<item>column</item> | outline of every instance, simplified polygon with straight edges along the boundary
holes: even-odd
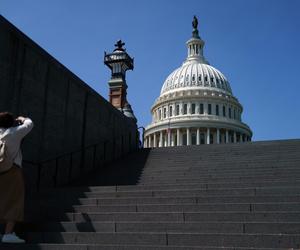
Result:
[[[164,142],[163,143],[164,147],[167,147],[168,145],[168,133],[166,129],[166,132],[164,136],[163,135]]]
[[[206,135],[207,133],[206,138],[206,144],[210,144],[210,128],[207,128],[207,132]]]
[[[234,143],[237,143],[237,138],[236,131],[234,131]]]
[[[201,129],[197,128],[196,137],[196,144],[199,145],[200,145],[200,130]]]
[[[180,146],[180,129],[177,129],[177,146]]]
[[[229,143],[229,134],[228,130],[226,130],[225,139],[226,143]]]
[[[156,133],[154,133],[153,136],[153,147],[157,147],[156,140]]]
[[[152,139],[150,134],[149,136],[149,148],[153,147],[152,146]]]
[[[147,148],[147,137],[145,137],[144,140],[144,148]]]
[[[173,108],[173,116],[176,116],[176,105],[175,103],[171,106],[173,106],[172,110]]]
[[[159,147],[163,147],[163,135],[161,130],[160,132],[160,136]]]
[[[238,134],[241,135],[239,137],[239,141],[242,142],[243,142],[242,133]]]
[[[207,115],[208,113],[208,103],[207,102],[203,102],[204,110],[204,115]]]
[[[220,129],[217,128],[217,136],[216,134],[217,138],[216,137],[217,141],[216,139],[218,145],[219,143],[220,145]]]
[[[191,104],[189,101],[187,104],[187,114],[190,115],[191,113]]]
[[[166,109],[166,118],[169,118],[169,106],[167,104]]]
[[[171,145],[172,147],[175,146],[175,133],[171,133]]]
[[[180,115],[183,115],[183,102],[181,102],[180,105]]]
[[[190,136],[190,128],[188,128],[186,129],[187,137],[187,145],[191,145]]]
[[[167,131],[167,146],[171,146],[171,130],[170,127]]]

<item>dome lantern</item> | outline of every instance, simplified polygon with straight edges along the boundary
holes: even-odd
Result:
[[[195,60],[200,62],[202,63],[209,64],[206,60],[203,55],[203,49],[205,42],[200,38],[198,28],[198,21],[196,16],[195,15],[192,24],[193,27],[192,38],[187,41],[188,56],[186,60],[187,61]]]

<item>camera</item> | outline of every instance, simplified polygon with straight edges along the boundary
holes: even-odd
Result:
[[[24,123],[20,120],[16,119],[15,122],[16,126],[19,126],[23,124]]]

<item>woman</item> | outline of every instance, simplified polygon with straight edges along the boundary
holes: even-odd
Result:
[[[7,148],[7,152],[13,160],[13,166],[7,171],[0,174],[0,223],[5,223],[5,233],[2,238],[2,243],[25,243],[25,241],[14,234],[14,229],[16,222],[23,221],[24,215],[24,183],[22,169],[22,154],[20,149],[20,145],[23,138],[30,132],[33,127],[33,123],[30,118],[19,117],[15,119],[11,113],[3,112],[0,115],[0,136],[5,143]]]

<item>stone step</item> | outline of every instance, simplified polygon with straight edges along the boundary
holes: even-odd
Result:
[[[170,190],[152,191],[148,190],[128,191],[104,192],[99,192],[95,191],[89,192],[72,192],[68,193],[68,197],[85,198],[120,198],[143,197],[166,197],[166,198],[182,196],[194,196],[213,195],[217,196],[226,195],[233,195],[240,196],[244,195],[249,196],[255,196],[287,194],[300,195],[300,187],[263,187],[261,188],[236,188],[208,189],[202,189]],[[41,198],[64,198],[66,195],[66,193],[49,193],[41,196]]]
[[[137,204],[127,205],[75,205],[71,207],[62,207],[61,204],[53,207],[47,206],[40,208],[41,212],[47,212],[47,208],[51,209],[52,213],[73,212],[87,213],[90,212],[96,213],[101,212],[183,212],[212,211],[279,211],[293,211],[297,212],[300,211],[300,201],[298,202],[276,203],[219,203],[197,204],[166,204],[144,205]],[[32,210],[36,212],[40,211]]]
[[[261,196],[236,196],[232,195],[212,196],[207,195],[205,196],[195,196],[173,197],[143,197],[121,198],[78,198],[66,197],[49,199],[33,202],[31,204],[36,206],[41,205],[47,205],[52,206],[58,203],[62,206],[79,205],[119,205],[142,204],[181,204],[190,203],[194,204],[199,203],[199,204],[208,203],[248,203],[277,202],[300,202],[300,195],[290,195],[283,195]]]
[[[50,213],[45,215],[42,221],[74,221],[78,222],[91,221],[160,221],[182,222],[184,221],[193,222],[200,221],[202,222],[207,221],[230,222],[228,221],[237,222],[254,222],[252,221],[261,222],[300,222],[300,212],[287,211],[261,212],[254,211],[252,212],[244,211],[246,212],[234,211],[211,211],[205,212],[116,212],[88,213],[65,213],[58,216],[55,214]]]
[[[131,191],[148,190],[155,191],[160,190],[197,189],[208,189],[231,188],[249,188],[272,187],[300,187],[300,181],[276,181],[268,180],[270,181],[260,182],[256,181],[250,182],[245,181],[241,182],[221,182],[215,183],[211,182],[203,183],[171,184],[144,185],[132,185],[110,186],[84,186],[56,188],[41,190],[39,194],[43,195],[48,193],[83,192],[104,192],[127,191]]]
[[[61,218],[63,220],[69,220],[72,213],[79,213],[83,214],[88,213],[124,213],[128,212],[135,213],[133,212],[142,213],[164,213],[169,212],[173,213],[190,212],[257,212],[300,212],[300,202],[296,203],[256,203],[252,204],[244,203],[225,203],[203,204],[167,204],[145,205],[131,204],[133,205],[78,205],[66,206],[64,207],[59,204],[55,204],[55,206],[44,206],[26,209],[26,221],[32,221],[49,219],[57,221]],[[47,215],[49,210],[51,210],[51,216]]]
[[[255,181],[259,181],[263,182],[268,181],[285,181],[283,180],[289,181],[287,180],[294,181],[299,181],[300,177],[296,176],[279,176],[275,177],[269,176],[244,177],[235,178],[225,177],[203,178],[173,178],[175,179],[166,178],[163,176],[160,178],[146,178],[139,180],[139,184],[145,185],[166,184],[170,184],[172,183],[177,184],[182,183],[180,184],[195,183],[203,183],[212,182],[216,183],[221,182],[236,182],[240,181],[241,182],[246,181],[250,182]]]
[[[201,184],[205,184],[209,183],[213,184],[224,183],[257,183],[276,182],[274,183],[281,182],[289,182],[294,183],[300,181],[300,176],[294,176],[287,177],[289,176],[277,176],[273,177],[269,176],[259,176],[253,177],[233,178],[227,177],[203,178],[199,177],[195,178],[194,177],[186,178],[181,177],[179,178],[166,178],[163,176],[160,178],[156,178],[154,179],[150,178],[139,180],[136,184],[137,186],[144,185],[148,186],[169,185],[178,185]],[[104,179],[101,179],[96,181],[92,181],[88,182],[86,186],[91,185],[95,186],[99,183],[100,186],[113,186],[111,185],[126,186],[133,184],[131,183],[127,183],[123,181],[121,176]],[[81,184],[77,186],[83,186]]]
[[[231,175],[233,176],[220,174],[221,175],[211,174],[208,175],[204,174],[172,174],[150,175],[140,175],[138,179],[139,184],[140,183],[145,183],[153,181],[155,182],[160,181],[164,182],[168,180],[172,182],[179,180],[184,183],[184,181],[188,183],[189,180],[193,180],[197,179],[200,181],[205,181],[226,180],[230,180],[230,179],[234,181],[239,180],[248,180],[246,179],[253,180],[281,180],[285,178],[296,180],[300,180],[300,173],[296,173],[290,172],[291,173],[281,174],[265,174],[263,175],[257,174]]]
[[[213,169],[217,167],[217,169],[231,170],[248,169],[252,167],[257,170],[260,166],[263,169],[268,169],[273,168],[279,170],[282,165],[288,168],[295,168],[300,161],[300,160],[294,159],[292,161],[288,161],[285,157],[285,160],[281,161],[274,159],[263,160],[259,161],[255,160],[252,160],[248,158],[243,159],[234,159],[230,158],[225,158],[218,161],[214,158],[209,160],[184,158],[180,159],[172,160],[157,160],[149,159],[148,163],[144,167],[143,169],[148,170],[160,170],[168,169],[179,170],[180,165],[184,169],[189,168],[193,168],[200,167],[206,169]]]
[[[300,158],[298,154],[300,147],[294,148],[287,148],[274,150],[269,148],[260,149],[252,150],[251,148],[245,149],[239,148],[236,150],[232,150],[230,149],[226,150],[225,148],[217,150],[213,150],[206,151],[202,149],[195,147],[197,148],[193,150],[190,146],[187,150],[179,147],[175,148],[166,148],[157,152],[156,149],[152,149],[148,155],[149,156],[154,159],[159,159],[162,155],[165,157],[161,160],[176,160],[176,157],[183,158],[188,157],[192,157],[204,160],[214,158],[217,160],[221,159],[228,158],[229,155],[233,157],[233,159],[239,158],[242,159],[252,156],[251,160],[255,159],[262,160],[274,159],[275,158],[280,161],[284,158],[285,155],[291,155],[295,156],[295,160]],[[290,160],[290,158],[287,159]]]
[[[231,159],[234,166],[238,161],[246,163],[249,162],[251,163],[256,162],[260,163],[263,162],[285,162],[292,163],[300,160],[299,153],[300,148],[292,151],[285,150],[279,151],[267,151],[263,153],[258,151],[256,152],[247,152],[243,151],[237,152],[227,152],[223,150],[212,152],[214,153],[196,151],[186,152],[178,150],[179,151],[173,152],[169,151],[157,153],[156,155],[151,152],[147,157],[149,159],[150,157],[152,161],[145,164],[148,164],[154,162],[166,162],[171,161],[175,162],[180,162],[184,159],[189,161],[195,160],[203,162],[207,162],[211,165],[215,163],[219,163],[224,160],[229,163]]]
[[[172,168],[172,166],[175,168],[180,165],[184,168],[187,167],[193,167],[196,165],[184,164],[185,163],[197,163],[197,165],[210,168],[216,166],[227,168],[237,169],[239,165],[242,169],[243,167],[256,166],[272,167],[278,168],[280,165],[291,166],[289,167],[296,166],[296,164],[300,162],[300,157],[298,156],[286,154],[285,156],[280,159],[276,158],[276,156],[268,156],[264,159],[259,159],[254,157],[250,155],[246,157],[238,156],[240,157],[235,157],[229,153],[228,155],[218,159],[215,155],[209,158],[205,158],[193,155],[187,155],[181,156],[177,154],[173,156],[169,156],[166,158],[163,154],[156,159],[150,155],[148,158],[149,161],[145,164],[145,169],[152,167],[155,169],[162,168],[167,164]]]
[[[300,235],[298,234],[289,235],[281,234],[207,234],[191,233],[187,234],[181,233],[107,233],[97,233],[93,232],[85,233],[81,232],[63,233],[46,232],[44,233],[27,233],[28,242],[35,243],[45,243],[92,244],[125,244],[138,245],[179,246],[207,246],[216,247],[214,246],[223,247],[250,247],[285,248],[300,248]]]
[[[1,250],[60,250],[254,250],[254,248],[232,247],[217,247],[201,246],[197,247],[191,246],[169,246],[147,245],[149,246],[141,245],[127,245],[121,244],[123,245],[103,244],[90,244],[92,245],[84,244],[28,244],[24,245],[22,244],[13,246],[8,244],[1,244],[0,242]],[[285,248],[260,248],[256,247],[255,249],[260,250],[288,250]]]
[[[264,149],[264,152],[261,152],[262,149],[254,151],[250,149],[247,151],[243,150],[231,151],[224,150],[210,151],[205,152],[200,150],[194,150],[188,149],[191,151],[184,151],[180,148],[176,149],[163,151],[159,152],[155,152],[155,149],[150,151],[152,152],[147,156],[152,158],[150,159],[157,160],[161,159],[163,161],[171,160],[175,161],[180,160],[184,158],[191,159],[200,159],[204,161],[213,160],[211,159],[216,159],[217,162],[223,159],[229,159],[228,155],[231,156],[233,160],[239,159],[242,160],[249,158],[252,162],[254,160],[263,161],[270,161],[274,159],[278,160],[279,162],[283,160],[285,156],[293,156],[296,161],[300,159],[298,152],[299,152],[299,148],[291,149],[276,150],[272,150]],[[291,161],[291,158],[287,158],[288,161]],[[160,157],[165,156],[162,158]]]
[[[260,174],[264,173],[271,174],[280,174],[288,172],[300,173],[300,169],[296,167],[282,169],[282,168],[275,169],[271,167],[267,168],[257,168],[255,169],[251,167],[247,168],[231,169],[213,169],[204,168],[200,166],[196,166],[198,167],[190,167],[174,169],[167,168],[165,169],[155,169],[151,168],[143,170],[142,175],[150,175],[169,174],[167,175],[174,174],[172,175],[179,174],[183,175],[190,174],[199,174],[210,175],[214,174],[219,175],[219,174],[228,175],[244,175],[246,170],[248,174]]]
[[[258,159],[249,155],[250,156],[244,157],[235,157],[229,154],[229,156],[218,158],[214,156],[210,158],[206,158],[184,155],[185,156],[176,155],[172,156],[175,158],[163,158],[164,156],[162,155],[156,159],[150,156],[145,166],[145,169],[153,168],[154,169],[165,168],[165,169],[174,167],[175,168],[181,165],[183,168],[188,167],[200,166],[208,168],[218,166],[221,170],[222,168],[227,169],[238,169],[238,165],[242,168],[247,168],[251,166],[255,168],[258,166],[267,167],[265,168],[273,167],[276,169],[283,165],[287,167],[295,167],[300,161],[300,156],[296,157],[293,155],[286,155],[280,160],[274,156],[269,156],[265,159]],[[191,165],[192,162],[195,165]],[[288,159],[291,158],[291,160]]]
[[[28,231],[35,232],[45,231],[43,232],[166,232],[199,233],[231,233],[250,234],[254,233],[271,234],[300,234],[300,222],[136,222],[127,221],[123,222],[54,222],[32,224],[28,223],[22,226]]]
[[[265,211],[274,212],[278,211],[279,212],[285,211],[296,212],[300,211],[300,202],[296,203],[255,203],[251,204],[247,203],[221,203],[199,204],[167,204],[145,205],[134,204],[130,205],[75,205],[68,207],[62,207],[59,203],[54,206],[42,206],[38,208],[26,210],[27,218],[33,218],[39,216],[41,218],[45,217],[50,208],[52,216],[60,216],[66,213],[91,213],[114,212],[184,212],[225,211],[229,211],[244,212],[248,211],[257,212],[263,212]]]

